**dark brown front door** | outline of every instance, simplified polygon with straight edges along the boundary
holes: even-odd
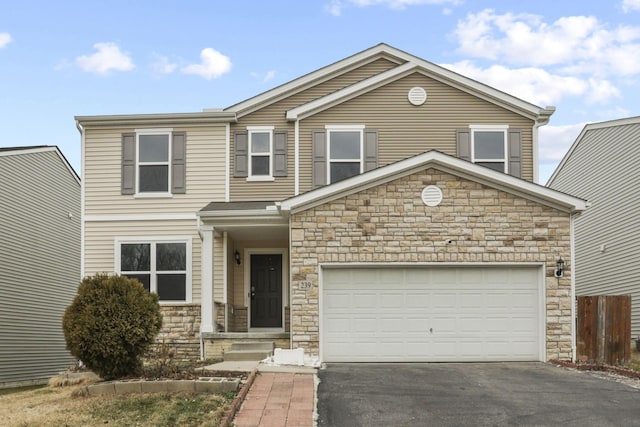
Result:
[[[282,254],[253,254],[251,257],[251,262],[250,266],[251,270],[251,328],[278,328],[282,327]]]

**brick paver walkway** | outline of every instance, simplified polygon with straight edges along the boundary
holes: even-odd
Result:
[[[313,427],[314,397],[314,376],[310,374],[276,373],[259,373],[247,395],[234,421],[236,427]]]

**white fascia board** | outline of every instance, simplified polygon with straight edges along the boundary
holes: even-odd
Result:
[[[56,151],[58,147],[52,146],[43,146],[45,147],[22,148],[17,146],[15,150],[12,149],[4,151],[0,151],[0,157],[17,155],[22,154],[29,154],[45,152]]]
[[[171,126],[184,125],[209,125],[219,123],[237,122],[237,118],[234,112],[220,112],[222,111],[206,112],[184,113],[138,114],[120,115],[75,116],[75,121],[86,127],[103,127],[126,126],[156,126],[167,125]]]
[[[286,115],[286,119],[290,121],[303,119],[313,114],[345,101],[374,89],[389,82],[401,78],[418,67],[415,64],[408,62],[401,65],[337,91],[287,111]]]
[[[280,207],[284,211],[298,212],[322,204],[339,197],[343,197],[400,177],[405,176],[430,166],[468,179],[486,184],[490,186],[570,212],[581,211],[587,208],[586,201],[539,185],[456,158],[444,154],[436,151],[429,152],[347,179],[281,202]]]
[[[251,210],[231,210],[209,211],[201,211],[196,214],[202,218],[229,217],[260,217],[279,216],[279,211],[272,209],[255,209]]]

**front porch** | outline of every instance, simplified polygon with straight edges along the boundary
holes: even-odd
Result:
[[[200,330],[204,358],[224,357],[234,343],[274,342],[277,348],[290,348],[289,271],[289,240],[288,219],[283,217],[272,202],[239,202],[227,203],[213,202],[199,212],[200,224],[199,228],[202,239],[202,291],[201,300],[202,322]]]

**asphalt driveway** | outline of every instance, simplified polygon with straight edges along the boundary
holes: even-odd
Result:
[[[570,370],[541,363],[435,363],[431,364],[329,364],[326,369],[319,370],[318,403],[319,427],[364,426],[485,426],[523,425],[550,426],[554,425],[573,426],[640,426],[640,389],[605,378],[600,374]]]

